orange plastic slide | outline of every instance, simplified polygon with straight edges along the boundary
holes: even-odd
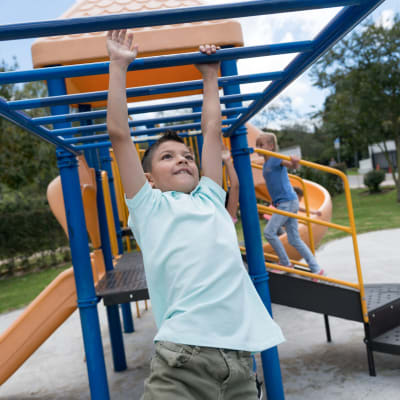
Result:
[[[6,381],[22,364],[73,312],[76,308],[77,301],[74,278],[73,269],[69,268],[56,277],[52,283],[27,307],[19,317],[0,337],[0,385]]]
[[[305,185],[310,209],[321,212],[321,216],[310,215],[311,218],[330,222],[332,215],[332,202],[328,191],[320,185],[307,180],[303,180]],[[253,176],[256,194],[256,197],[263,200],[270,201],[270,197],[266,187],[265,182],[260,169],[253,168]],[[321,225],[312,224],[312,235],[315,247],[319,244],[328,228]],[[301,256],[293,247],[289,245],[286,233],[280,237],[290,259],[300,260]],[[256,138],[261,132],[258,128],[250,124],[246,124],[248,135],[249,147],[255,147]],[[299,232],[302,240],[310,247],[310,241],[308,232],[308,228],[304,223],[299,223]],[[251,162],[257,164],[263,164],[263,157],[254,152],[251,157]],[[271,253],[275,254],[272,248],[269,244],[264,244],[264,253]],[[301,187],[300,182],[290,177],[292,185]],[[300,206],[305,208],[304,199]],[[260,227],[263,229],[265,224]],[[304,215],[302,212],[298,214]]]

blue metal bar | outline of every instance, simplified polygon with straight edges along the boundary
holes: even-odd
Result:
[[[317,59],[345,35],[364,18],[385,0],[374,1],[367,1],[363,2],[363,6],[356,6],[343,9],[338,14],[317,36],[314,40],[315,48],[312,52],[304,54],[299,54],[285,69],[285,78],[279,81],[275,81],[266,88],[261,97],[250,105],[248,111],[239,118],[224,135],[229,136],[239,127],[245,123],[282,91],[303,72]]]
[[[111,147],[111,142],[109,141],[103,141],[105,142],[96,143],[92,143],[81,145],[74,146],[79,150],[84,150],[88,148],[96,148],[107,147]],[[182,135],[180,132],[179,136],[183,137],[187,137],[189,136],[194,137],[198,137],[196,138],[202,137],[201,132],[194,134],[187,134],[183,133]]]
[[[121,371],[127,368],[124,346],[120,319],[118,305],[106,306],[107,312],[112,354],[115,371]],[[96,172],[97,192],[97,204],[101,241],[106,271],[113,269],[112,255],[106,214],[104,197],[102,188],[101,171],[97,170]]]
[[[188,114],[179,115],[171,116],[167,116],[156,118],[129,121],[128,123],[129,127],[134,127],[145,126],[149,129],[152,129],[155,125],[165,123],[179,122],[183,121],[200,120],[201,113],[192,113]],[[101,132],[107,130],[107,123],[102,123],[104,124],[99,124],[75,127],[70,128],[56,129],[52,130],[51,133],[56,136],[61,136],[81,134],[86,134],[94,132]],[[223,115],[230,115],[234,113],[238,114],[243,112],[247,110],[247,107],[234,108],[236,109],[233,113],[231,110],[224,110]],[[225,118],[224,122],[229,121],[233,121]]]
[[[96,149],[88,149],[84,151],[85,157],[85,158],[89,167],[96,169],[99,169],[99,166],[98,153]],[[80,104],[79,103],[78,108],[79,113],[86,113],[90,112],[91,108],[91,104]],[[84,120],[80,120],[81,127],[82,126],[89,127],[93,124],[91,119],[86,119]],[[54,129],[53,131],[53,135],[54,133]]]
[[[132,131],[130,136],[141,136],[151,134],[156,134],[161,133],[168,129],[175,131],[181,130],[200,129],[200,123],[190,123],[188,124],[172,125],[167,127],[153,128],[137,131]],[[109,136],[108,134],[98,134],[100,135],[85,136],[77,137],[69,139],[66,139],[67,143],[86,143],[96,141],[108,140]]]
[[[56,105],[83,103],[106,100],[108,95],[108,90],[77,94],[65,95],[56,97],[52,97],[23,100],[9,101],[8,104],[11,109],[22,109],[44,107]],[[182,82],[136,87],[127,89],[127,97],[134,97],[147,96],[184,91],[200,90],[203,86],[202,80],[195,80]],[[268,80],[283,79],[283,75],[279,72],[273,72],[271,73],[264,73],[241,76],[236,76],[220,78],[218,82],[220,86],[224,86],[233,82],[244,83],[251,83]]]
[[[253,280],[256,288],[264,304],[272,316],[271,301],[268,283],[268,274],[266,270],[261,239],[261,234],[258,215],[250,157],[247,140],[247,132],[245,127],[241,126],[230,138],[231,144],[231,151],[233,156],[235,168],[237,172],[240,184],[239,202],[246,249],[250,277],[260,276],[264,279]],[[261,352],[264,376],[264,380],[267,392],[267,398],[275,400],[283,400],[284,396],[278,352],[276,347]],[[237,73],[236,61],[226,61],[221,63],[221,71],[222,75],[229,75]],[[237,85],[233,84],[224,88],[224,92],[228,94],[239,93],[241,88]],[[240,103],[233,103],[232,106],[241,107]]]
[[[97,311],[97,299],[95,291],[89,252],[88,240],[81,194],[76,157],[62,150],[58,150],[58,164],[60,171],[65,208],[66,213],[73,267],[74,271],[83,338],[85,350],[91,398],[98,400],[109,400],[109,392],[100,329],[100,324]]]
[[[152,112],[190,108],[202,107],[202,100],[190,100],[186,101],[174,102],[156,105],[136,106],[132,106],[128,107],[128,111],[129,115],[134,115]],[[42,125],[51,124],[57,122],[67,122],[78,121],[82,119],[97,119],[106,118],[107,112],[106,110],[99,110],[97,111],[93,111],[86,113],[76,113],[53,116],[49,116],[33,118],[32,121],[35,125]],[[255,93],[242,94],[240,95],[224,96],[220,97],[220,102],[224,104],[231,102],[254,100],[262,94],[257,92]]]
[[[206,55],[199,52],[183,53],[167,55],[139,58],[133,61],[128,68],[128,71],[141,70],[176,66],[189,65],[203,62],[250,58],[302,52],[308,51],[312,51],[313,46],[311,41],[300,41],[298,42],[293,42],[253,46],[222,49],[213,55]],[[47,79],[88,76],[103,74],[108,74],[109,70],[109,62],[100,62],[65,66],[56,66],[32,70],[12,71],[0,73],[0,84],[25,82],[42,80]]]
[[[87,231],[83,207],[76,157],[58,147],[57,152],[58,164],[60,171],[65,209],[69,233],[69,238],[72,257],[79,310],[89,378],[91,398],[109,400],[109,393],[101,337],[100,327],[97,309],[97,300],[95,291],[89,251]],[[49,95],[66,94],[66,89],[64,79],[52,79],[47,82]],[[63,105],[50,108],[52,113],[64,113],[69,111],[68,106]],[[57,128],[70,126],[69,122],[61,122],[53,125]],[[96,384],[101,381],[100,387]]]
[[[134,323],[132,314],[131,303],[125,303],[120,305],[124,328],[124,332],[127,333],[131,333],[135,332]]]
[[[160,133],[165,132],[167,129],[172,131],[189,130],[202,128],[200,122],[196,123],[191,123],[176,125],[171,125],[155,128],[149,128],[144,130],[131,132],[131,136],[136,136],[151,135]],[[107,134],[98,134],[100,135],[83,136],[65,139],[66,143],[72,144],[79,143],[87,143],[89,142],[107,140],[110,136]],[[222,122],[227,125],[233,123],[237,119],[224,119]],[[65,130],[58,130],[59,133]],[[66,131],[71,132],[71,130],[69,129]]]
[[[134,28],[172,24],[180,24],[188,22],[204,21],[287,12],[360,4],[362,0],[280,0],[246,1],[245,2],[175,9],[164,9],[155,11],[93,17],[75,18],[70,19],[13,24],[0,26],[0,41],[10,40],[74,34],[78,33],[97,32],[122,28]]]
[[[96,150],[98,150],[100,158],[101,168],[107,172],[109,188],[115,227],[117,237],[118,251],[119,255],[123,253],[122,234],[120,224],[117,204],[114,183],[114,179],[112,171],[111,164],[112,159],[109,152],[109,148],[101,148]],[[121,304],[121,308],[123,320],[124,330],[126,333],[130,333],[134,332],[134,327],[130,303],[124,303],[126,304]]]
[[[20,111],[11,111],[7,105],[7,102],[0,98],[0,115],[9,121],[29,132],[37,136],[46,141],[56,145],[73,154],[78,155],[81,151],[76,150],[73,146],[66,144],[60,139],[51,135],[50,131],[45,128],[36,126],[32,124],[31,119],[28,115]]]

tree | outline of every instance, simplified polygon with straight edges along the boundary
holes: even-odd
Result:
[[[278,101],[274,101],[272,104],[265,107],[250,120],[250,122],[259,128],[262,129],[271,124],[271,122],[287,122],[289,115],[292,118],[298,114],[292,109],[291,99],[288,97],[281,97]]]
[[[30,191],[44,191],[52,178],[58,174],[57,170],[55,152],[55,148],[50,144],[41,140],[13,124],[0,117],[0,147],[2,150],[0,153],[0,182],[11,190],[21,190],[28,187]],[[46,85],[42,82],[31,82],[23,85],[9,84],[0,86],[0,95],[7,100],[16,100],[20,99],[41,97],[47,94]],[[28,113],[33,117],[45,115],[46,111],[40,108],[31,110]],[[0,66],[0,72],[16,69],[18,64],[14,61],[14,66],[9,66],[3,62]]]
[[[302,153],[302,158],[311,161],[323,164],[327,164],[330,158],[334,155],[330,140],[327,136],[322,134],[318,128],[314,126],[312,132],[309,127],[296,122],[295,124],[282,126],[278,131],[274,131],[278,139],[279,147],[283,149],[289,147],[299,145]]]
[[[370,21],[365,24],[360,31],[354,32],[349,38],[342,41],[319,60],[313,68],[311,74],[315,85],[321,88],[331,88],[331,94],[327,97],[321,114],[323,131],[335,137],[340,137],[342,143],[355,150],[364,148],[369,144],[394,140],[396,147],[397,169],[394,168],[386,148],[385,154],[392,172],[397,189],[397,201],[400,201],[400,181],[398,172],[400,168],[400,16],[396,15],[391,26],[377,25]]]

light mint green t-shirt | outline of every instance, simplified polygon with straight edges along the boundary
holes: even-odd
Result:
[[[285,340],[279,327],[271,318],[256,291],[243,264],[232,219],[224,207],[225,191],[211,179],[202,177],[197,187],[189,194],[174,191],[164,192],[153,188],[146,182],[139,192],[131,199],[126,200],[130,214],[128,222],[142,251],[148,288],[158,331],[154,339],[184,344],[258,352],[274,346]]]

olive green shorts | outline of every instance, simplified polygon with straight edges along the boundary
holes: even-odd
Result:
[[[144,394],[141,400],[257,400],[257,392],[253,367],[253,360],[250,352],[184,345],[167,342],[157,342],[155,346],[155,354],[152,359],[150,376],[145,382]]]

